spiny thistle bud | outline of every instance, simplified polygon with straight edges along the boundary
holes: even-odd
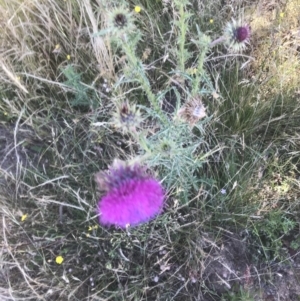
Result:
[[[232,22],[227,24],[226,28],[224,33],[225,41],[229,48],[230,49],[234,52],[242,51],[246,48],[246,44],[249,44],[250,34],[250,28],[247,24],[242,25],[241,21],[238,21],[232,20]]]
[[[135,105],[129,105],[129,104],[128,100],[127,100],[117,105],[117,109],[115,113],[113,115],[113,123],[116,128],[121,128],[123,132],[136,132],[136,128],[139,127],[139,126],[142,121],[141,115],[139,111],[136,107]]]
[[[125,15],[121,13],[117,13],[114,17],[113,22],[114,22],[114,26],[122,29],[125,27],[126,27],[127,23],[128,23],[128,19],[127,19],[126,15]]]
[[[190,100],[186,103],[179,109],[178,114],[181,117],[191,125],[193,126],[196,123],[201,119],[207,116],[207,115],[205,111],[206,110],[202,102],[200,97],[195,97]]]
[[[175,152],[176,154],[177,148],[178,148],[176,144],[173,140],[165,138],[163,138],[159,145],[158,149],[160,156],[165,157],[171,157]]]
[[[101,190],[107,192],[98,203],[99,220],[101,224],[109,226],[113,225],[125,228],[129,225],[133,226],[141,224],[146,222],[153,218],[161,212],[164,200],[164,193],[161,184],[155,179],[146,174],[145,169],[138,164],[131,165],[125,162],[116,160],[107,172],[101,172],[96,175],[95,180]]]
[[[126,33],[130,33],[133,32],[134,26],[133,18],[132,17],[132,13],[125,7],[121,6],[121,7],[116,8],[110,12],[109,12],[108,16],[108,20],[109,24],[108,25],[112,36],[120,37],[121,36]]]

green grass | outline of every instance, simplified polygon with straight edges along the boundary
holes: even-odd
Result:
[[[270,10],[259,5],[259,1],[233,1],[236,5],[225,5],[220,1],[122,1],[132,15],[134,31],[121,33],[109,27],[111,14],[121,1],[39,1],[0,0],[1,43],[0,72],[0,210],[1,214],[0,249],[0,300],[206,300],[253,300],[252,292],[246,285],[229,288],[227,292],[215,291],[208,271],[213,258],[217,259],[228,238],[228,234],[249,233],[242,239],[253,252],[252,262],[258,266],[275,261],[285,262],[290,256],[283,251],[283,237],[292,237],[299,224],[299,89],[297,38],[295,34],[299,1],[291,0]],[[125,230],[101,227],[98,223],[96,207],[101,196],[94,182],[94,175],[101,170],[106,170],[115,158],[126,160],[140,159],[162,183],[167,195],[163,214],[147,224]],[[210,42],[220,37],[227,22],[242,15],[251,24],[252,32],[250,44],[244,55],[232,54],[222,43],[210,49]],[[136,132],[118,129],[114,115],[118,106],[126,100],[138,107],[144,120]],[[201,98],[208,116],[192,125],[178,116],[179,109],[187,102]],[[141,13],[134,13],[134,5],[142,6]],[[64,258],[62,265],[55,262],[58,255]],[[296,235],[290,245],[297,245]],[[166,111],[169,103],[173,108]]]

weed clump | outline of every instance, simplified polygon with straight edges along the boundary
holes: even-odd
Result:
[[[0,5],[0,46],[2,54],[0,60],[0,146],[0,206],[2,229],[0,235],[0,278],[2,299],[13,300],[17,299],[82,300],[218,300],[227,296],[233,300],[252,299],[250,287],[263,272],[261,266],[290,260],[283,248],[294,256],[299,240],[293,232],[299,224],[299,113],[298,90],[299,85],[297,45],[298,11],[295,0],[288,0],[286,6],[261,4],[256,1],[193,1],[182,0],[166,1],[93,1],[32,1],[26,5],[20,5],[19,0],[3,0]],[[273,168],[279,175],[276,184],[269,178]]]

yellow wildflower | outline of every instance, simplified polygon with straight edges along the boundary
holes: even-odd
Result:
[[[97,229],[98,227],[98,225],[94,225],[96,226],[90,226],[88,227],[88,231],[92,231],[93,229]]]
[[[280,12],[280,18],[283,18],[284,16],[284,12]]]
[[[197,72],[197,68],[191,68],[193,67],[187,69],[188,74],[193,75],[195,75]]]
[[[67,58],[68,61],[69,59],[70,61],[71,57],[68,53]]]
[[[58,264],[62,264],[62,263],[64,260],[65,259],[61,256],[57,256],[56,259],[56,263]]]
[[[215,20],[211,19],[209,20],[210,24],[214,23],[214,21]]]
[[[21,220],[22,222],[26,220],[28,215],[27,214],[23,214],[21,218]]]
[[[141,9],[141,7],[139,6],[135,6],[134,10],[135,10],[136,13],[140,13]]]
[[[56,44],[54,50],[51,52],[56,54],[60,53],[62,49],[61,48],[60,44]]]

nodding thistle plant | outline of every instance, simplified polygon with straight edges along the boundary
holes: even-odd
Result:
[[[206,95],[213,95],[215,90],[205,66],[206,57],[210,47],[220,41],[214,42],[196,26],[197,31],[192,33],[190,24],[194,17],[188,0],[174,0],[174,20],[172,24],[174,34],[171,38],[176,45],[173,50],[169,50],[169,58],[166,64],[164,60],[158,59],[149,68],[145,65],[142,54],[139,56],[137,51],[142,40],[142,35],[134,19],[135,14],[130,11],[127,6],[122,4],[110,11],[108,15],[108,28],[104,30],[116,54],[121,55],[122,59],[116,68],[118,77],[112,91],[116,99],[125,99],[123,91],[126,90],[126,100],[117,105],[112,121],[117,130],[134,135],[136,147],[130,149],[141,157],[146,165],[156,171],[163,182],[166,191],[175,191],[179,194],[181,199],[187,201],[201,186],[201,170],[203,164],[210,155],[219,149],[214,150],[204,141],[205,124],[208,119],[208,113],[206,109]],[[227,41],[230,47],[237,49],[234,43],[243,48],[240,43],[247,43],[250,32],[248,26],[242,31],[237,23],[233,23],[230,31],[228,26],[221,41]],[[170,102],[173,107],[173,112],[164,111],[164,105],[171,90],[173,91]],[[165,78],[165,83],[154,82],[151,78],[154,72],[158,74],[161,69],[160,81]],[[161,49],[153,49],[152,55],[156,54]],[[143,113],[143,124],[141,117],[140,109]],[[188,73],[190,69],[194,70],[193,74]],[[144,17],[140,14],[139,21]],[[161,52],[157,55],[161,58]],[[132,104],[134,99],[136,106]]]
[[[151,85],[148,78],[141,58],[137,57],[136,52],[137,46],[141,38],[141,34],[138,28],[136,28],[132,14],[126,6],[122,5],[109,12],[108,17],[108,29],[109,37],[112,43],[116,44],[119,49],[126,55],[124,56],[126,63],[124,69],[123,68],[124,75],[116,85],[120,85],[124,83],[139,83],[140,86],[145,93],[156,115],[160,118],[162,122],[166,122],[166,118],[161,110],[155,94],[152,92]]]

